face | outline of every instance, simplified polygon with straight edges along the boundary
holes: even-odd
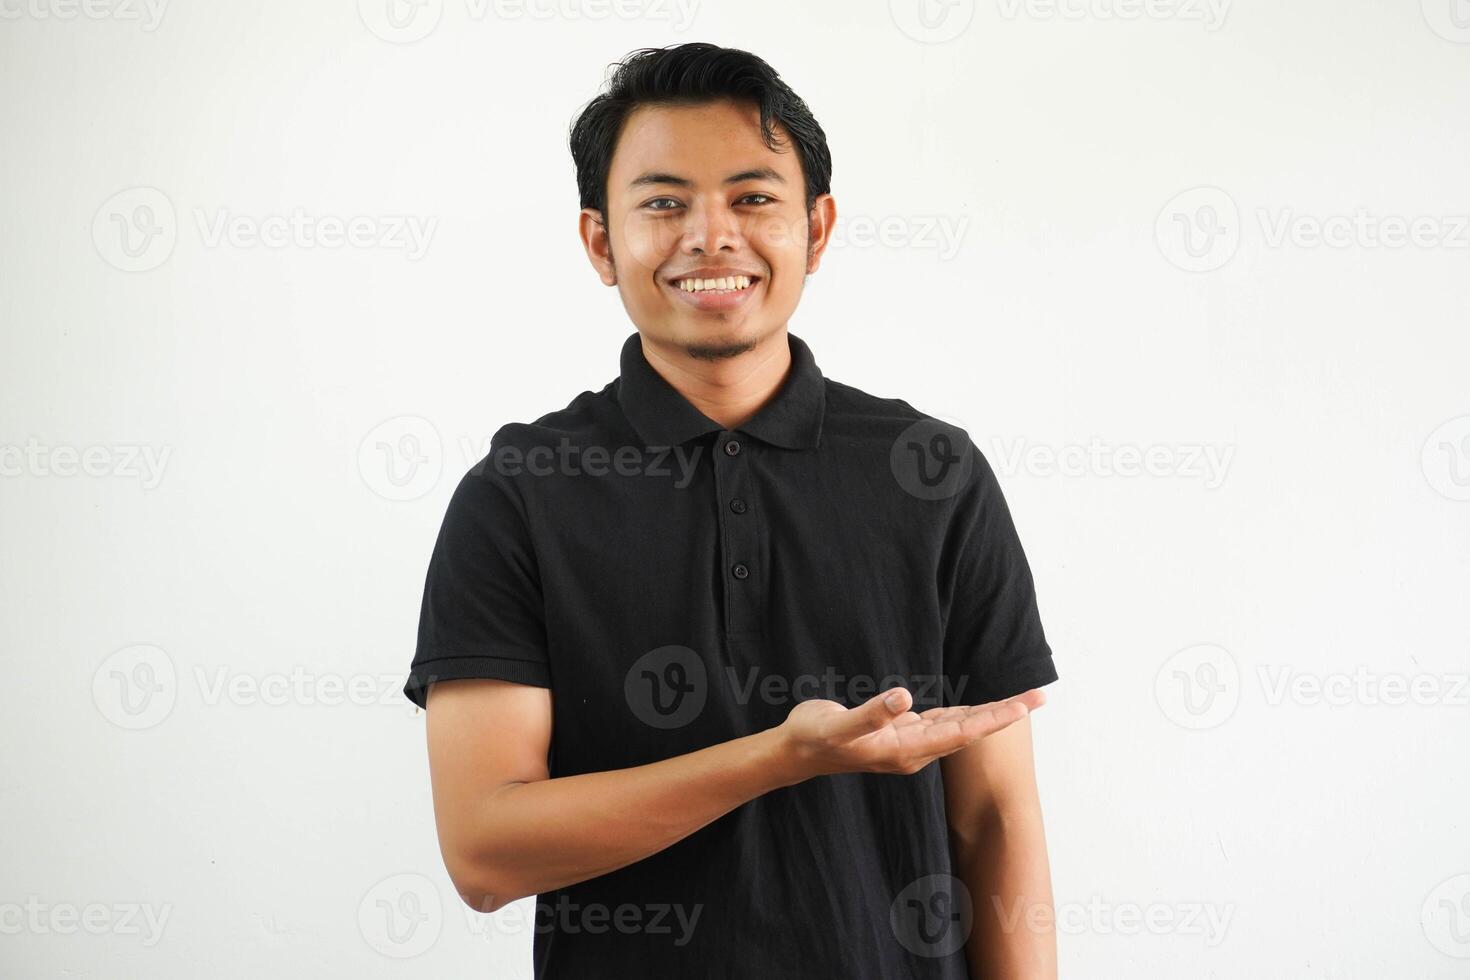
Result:
[[[584,246],[605,284],[616,285],[628,315],[645,339],[701,359],[731,358],[784,329],[801,296],[805,276],[817,270],[836,216],[831,195],[821,196],[808,216],[801,166],[789,142],[772,151],[761,138],[757,107],[724,101],[697,106],[640,108],[628,116],[611,162],[607,188],[607,216],[586,208],[579,219]],[[717,279],[736,279],[709,289]],[[777,137],[788,139],[778,125]]]

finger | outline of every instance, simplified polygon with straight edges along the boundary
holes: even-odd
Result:
[[[956,706],[945,710],[950,714],[936,715],[922,727],[902,730],[899,734],[904,750],[912,754],[938,758],[963,748],[982,737],[1003,729],[1029,714],[1029,703],[1035,699],[1018,696],[1004,701],[972,706]]]
[[[993,704],[979,707],[959,722],[960,727],[967,738],[971,741],[1002,730],[1030,714],[1031,699],[1017,697]]]
[[[973,706],[959,705],[934,708],[923,713],[921,717],[928,723],[937,723],[954,720],[958,720],[964,717],[973,710]]]
[[[1033,711],[1045,704],[1047,699],[1044,690],[1039,688],[1026,691],[1007,700],[1013,700],[1020,701],[1025,704],[1029,711]]]
[[[912,695],[904,688],[899,687],[880,693],[857,707],[848,710],[846,714],[838,719],[832,734],[839,738],[854,739],[879,730],[889,725],[899,716],[907,712],[912,703]]]
[[[957,705],[934,707],[921,713],[920,717],[928,721],[935,721],[953,717],[956,712],[972,713],[981,709],[993,707],[1015,701],[1019,701],[1026,704],[1029,710],[1034,710],[1047,702],[1043,689],[1034,689],[1005,699],[978,705]]]
[[[997,724],[997,728],[1010,724],[1046,703],[1045,693],[1038,689],[1034,689],[1003,700],[976,705],[962,706],[966,717],[978,717]],[[936,716],[936,720],[945,720]]]

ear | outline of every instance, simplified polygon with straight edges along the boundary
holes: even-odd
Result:
[[[592,208],[585,208],[579,214],[579,234],[590,262],[605,285],[611,286],[616,284],[616,272],[612,257],[610,240],[605,221],[601,212]]]
[[[806,273],[810,275],[818,270],[823,254],[831,242],[836,220],[836,209],[835,200],[831,194],[822,194],[814,202],[808,217],[809,224],[808,255]]]

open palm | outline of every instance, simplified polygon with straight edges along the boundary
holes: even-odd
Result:
[[[1046,702],[1044,693],[1037,688],[1010,698],[985,704],[936,707],[918,714],[908,709],[913,699],[907,690],[901,688],[884,692],[851,709],[831,700],[809,700],[795,706],[784,724],[793,752],[814,775],[854,771],[912,774],[930,762],[958,750],[1017,721]],[[890,706],[884,699],[896,691],[901,695],[898,706]]]

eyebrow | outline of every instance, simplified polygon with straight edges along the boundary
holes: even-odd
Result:
[[[646,172],[633,179],[628,186],[633,189],[648,185],[671,185],[688,188],[694,186],[692,181],[672,174],[660,172]],[[785,178],[773,169],[768,167],[762,167],[738,172],[725,178],[723,184],[729,185],[752,180],[770,180],[785,184]]]

